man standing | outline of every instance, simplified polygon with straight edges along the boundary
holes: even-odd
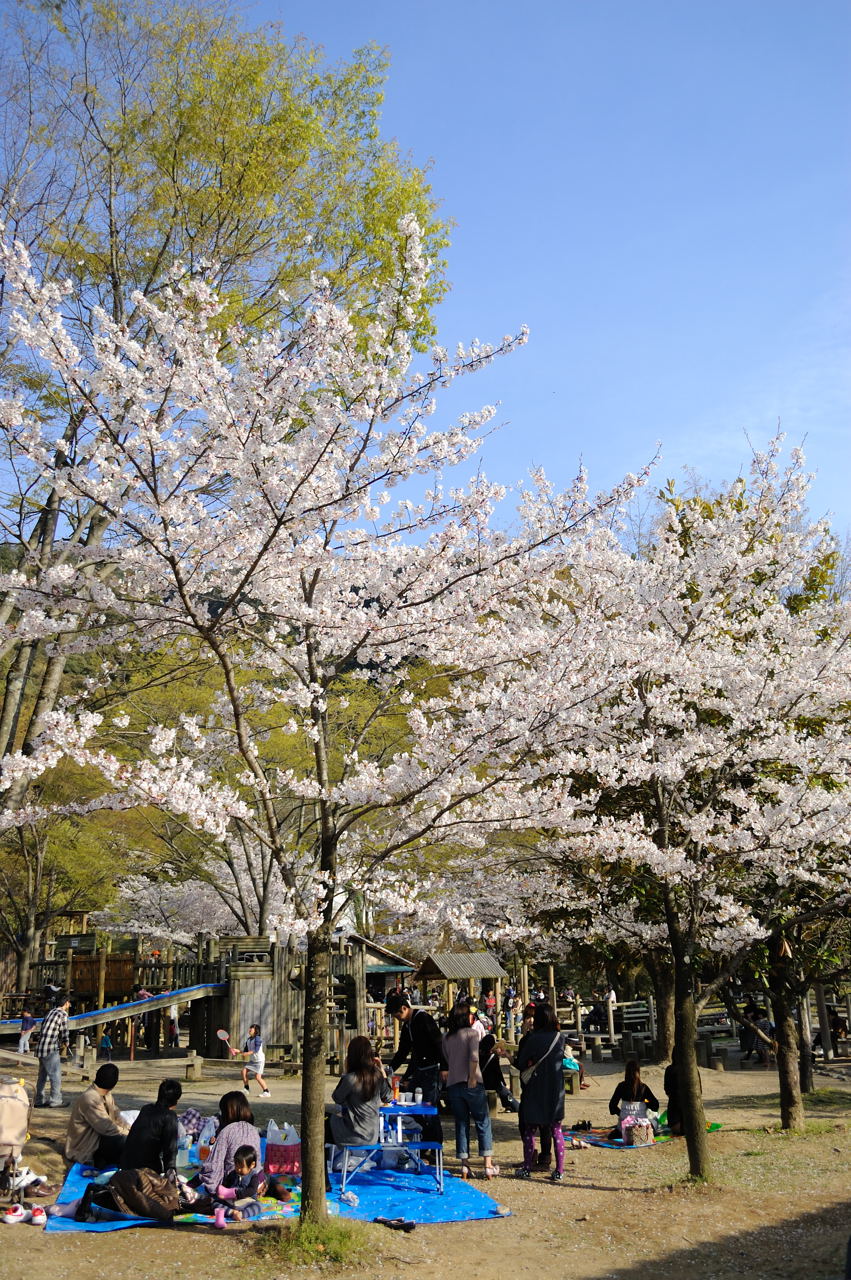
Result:
[[[61,1054],[68,1051],[68,1037],[67,1024],[70,999],[61,993],[56,997],[56,1006],[44,1017],[36,1051],[39,1064],[34,1107],[48,1107],[57,1108],[70,1105],[62,1101],[61,1068]],[[45,1101],[45,1087],[48,1082],[50,1086],[50,1102]]]
[[[175,1108],[182,1094],[182,1087],[178,1079],[168,1078],[160,1082],[156,1103],[144,1104],[131,1128],[120,1157],[120,1168],[125,1169],[135,1169],[146,1168],[166,1175],[176,1170],[179,1132]]]
[[[119,1069],[114,1063],[107,1063],[98,1068],[92,1084],[76,1098],[69,1118],[64,1155],[69,1161],[101,1168],[117,1166],[129,1128],[120,1115],[111,1093],[119,1079]]]
[[[449,1069],[442,1048],[442,1035],[434,1018],[423,1009],[413,1011],[408,996],[400,993],[390,993],[386,1002],[386,1012],[400,1024],[399,1047],[390,1064],[393,1073],[408,1059],[406,1083],[411,1091],[417,1088],[422,1089],[422,1103],[437,1106],[440,1086],[440,1072]],[[444,1141],[439,1116],[422,1116],[422,1135],[424,1141]]]

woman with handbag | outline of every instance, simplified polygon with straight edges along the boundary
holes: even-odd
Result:
[[[564,1114],[564,1080],[562,1063],[565,1041],[553,1008],[547,1001],[535,1005],[532,1028],[523,1038],[518,1048],[515,1064],[520,1073],[521,1091],[519,1119],[523,1148],[523,1165],[516,1170],[516,1177],[530,1179],[536,1156],[535,1133],[539,1129],[542,1134],[552,1135],[556,1166],[550,1176],[553,1182],[562,1182],[564,1167],[564,1139],[562,1129]]]
[[[447,1097],[455,1120],[456,1154],[461,1163],[461,1177],[467,1180],[471,1175],[469,1157],[470,1123],[472,1119],[476,1129],[479,1154],[483,1159],[485,1177],[489,1180],[499,1174],[499,1167],[493,1163],[493,1139],[486,1092],[483,1082],[479,1058],[480,1036],[473,1026],[474,1013],[469,1000],[460,1000],[449,1015],[449,1025],[442,1042],[443,1052],[448,1063],[447,1082]]]

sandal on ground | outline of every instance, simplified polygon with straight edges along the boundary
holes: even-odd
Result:
[[[500,1165],[493,1164],[490,1168],[485,1168],[484,1173],[485,1178],[489,1181],[500,1175]]]
[[[526,1168],[524,1165],[515,1170],[515,1177],[522,1180],[527,1180],[531,1179],[531,1170]]]
[[[465,1181],[471,1180],[473,1176],[472,1169],[469,1163],[461,1161],[460,1176]]]
[[[406,1233],[412,1232],[416,1226],[415,1222],[401,1218],[392,1219],[380,1216],[373,1219],[375,1223],[386,1226],[388,1229],[402,1231]]]

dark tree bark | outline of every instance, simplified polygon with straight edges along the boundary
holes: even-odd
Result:
[[[331,932],[328,925],[324,924],[308,935],[305,987],[305,1007],[301,1104],[302,1133],[302,1193],[301,1216],[303,1220],[320,1221],[326,1217],[324,1128],[325,1060],[328,1026],[327,1002],[329,985]]]
[[[801,1131],[805,1121],[800,1074],[800,1048],[798,1032],[794,1014],[794,997],[795,979],[788,958],[782,956],[770,967],[768,980],[774,1018],[777,1047],[777,1064],[780,1094],[781,1124],[783,1129]]]
[[[674,975],[669,953],[650,952],[645,958],[644,965],[652,983],[656,1008],[656,1061],[665,1062],[671,1059],[675,1041],[675,1020]]]
[[[689,1173],[692,1178],[704,1180],[710,1176],[710,1161],[702,1094],[696,1051],[697,1020],[693,988],[692,958],[689,940],[681,926],[673,890],[668,887],[665,891],[665,908],[674,968],[675,1030],[677,1057],[677,1068],[683,1127],[689,1162]]]

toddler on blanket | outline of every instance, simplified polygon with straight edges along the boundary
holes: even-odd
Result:
[[[263,1170],[257,1168],[257,1154],[253,1147],[244,1144],[234,1152],[234,1169],[226,1175],[217,1192],[217,1200],[230,1202],[216,1207],[214,1218],[216,1227],[224,1228],[227,1219],[238,1221],[250,1219],[260,1215],[262,1208],[257,1198],[265,1193],[266,1182]]]

